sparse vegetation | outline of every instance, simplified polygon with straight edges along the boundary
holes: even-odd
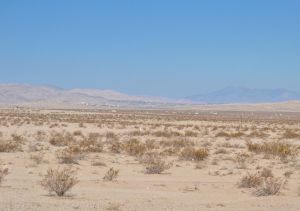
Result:
[[[58,196],[64,196],[66,192],[70,190],[73,186],[75,186],[78,182],[77,178],[75,176],[75,171],[68,167],[64,167],[66,168],[58,169],[48,169],[47,173],[44,175],[40,183],[43,188],[47,190],[50,194],[54,192]]]
[[[231,195],[230,188],[246,188],[239,191],[243,198],[254,200],[252,194],[256,196],[266,196],[279,194],[284,187],[284,198],[296,195],[295,188],[290,188],[296,185],[299,167],[298,151],[300,146],[297,141],[298,127],[298,117],[290,116],[289,120],[276,119],[278,116],[271,116],[275,119],[264,120],[272,113],[262,117],[253,115],[241,122],[238,113],[220,113],[216,116],[205,113],[195,115],[189,111],[145,111],[131,111],[127,110],[114,112],[109,110],[102,111],[98,110],[89,111],[75,110],[36,111],[24,112],[20,110],[9,112],[0,110],[0,123],[2,134],[0,132],[0,166],[7,166],[11,172],[7,178],[8,168],[0,168],[0,183],[7,179],[8,186],[1,186],[1,192],[4,198],[2,202],[14,194],[29,201],[29,197],[25,193],[29,187],[33,187],[31,196],[35,196],[39,199],[46,196],[36,192],[37,177],[43,169],[51,166],[40,181],[41,187],[50,193],[63,196],[78,183],[77,170],[81,183],[75,188],[80,203],[72,205],[72,209],[87,209],[87,202],[94,202],[94,198],[90,200],[91,194],[112,194],[121,190],[129,194],[140,194],[143,200],[147,200],[150,193],[157,193],[175,191],[170,197],[170,203],[174,195],[181,204],[183,199],[177,195],[189,191],[197,192],[206,191],[210,194],[214,191],[222,190],[216,196],[224,192],[224,182],[235,181],[238,186],[226,185],[228,195],[224,196],[228,202],[234,200]],[[127,207],[126,201],[119,192],[113,202],[105,201],[99,206],[95,203],[95,209],[102,209],[108,207],[115,209],[109,203]],[[211,190],[208,185],[203,189],[199,186],[197,178],[203,178],[203,181],[215,181]],[[18,183],[13,183],[21,178],[25,185],[15,190]],[[64,204],[65,199],[53,201]],[[52,199],[48,207],[53,208]],[[194,208],[191,203],[186,208]],[[121,180],[117,183],[107,182]],[[40,209],[46,208],[42,203]],[[56,163],[60,168],[53,167]],[[120,179],[120,170],[123,178]],[[271,208],[266,204],[266,209]],[[158,208],[153,205],[152,209]],[[99,181],[100,177],[104,182]]]

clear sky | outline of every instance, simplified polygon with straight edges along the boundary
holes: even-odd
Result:
[[[229,86],[241,86],[263,88],[284,88],[300,91],[300,0],[165,0],[47,0],[18,0],[0,0],[0,83],[17,83],[48,84],[66,88],[80,87],[85,88],[111,89],[131,94],[148,95],[157,95],[169,97],[181,97],[215,90]]]

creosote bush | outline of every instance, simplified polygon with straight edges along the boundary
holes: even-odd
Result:
[[[75,175],[75,171],[71,168],[67,167],[60,169],[48,169],[47,173],[45,174],[40,182],[41,186],[49,192],[49,194],[53,193],[54,192],[58,196],[64,196],[66,192],[70,190],[72,187],[78,183],[78,179],[73,175]]]

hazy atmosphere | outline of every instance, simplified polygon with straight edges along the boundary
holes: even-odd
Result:
[[[176,0],[154,1],[64,1],[57,0],[45,1],[5,1],[0,1],[0,61],[1,83],[22,83],[58,86],[64,88],[88,88],[109,89],[136,95],[160,96],[178,98],[217,90],[230,86],[257,88],[284,88],[295,91],[300,91],[300,62],[300,2],[291,0],[283,1],[275,0],[255,1],[180,1]]]

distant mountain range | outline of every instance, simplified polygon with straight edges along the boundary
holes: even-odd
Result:
[[[296,100],[300,100],[300,93],[298,92],[291,91],[284,89],[253,89],[241,87],[228,87],[221,90],[216,91],[205,94],[200,94],[191,96],[185,98],[195,103],[212,104],[221,104],[242,103],[267,103],[282,102]]]
[[[154,107],[173,106],[188,105],[211,104],[242,104],[265,103],[286,102],[284,101],[300,100],[300,93],[286,90],[284,89],[254,89],[235,87],[231,87],[205,94],[201,94],[179,99],[170,99],[157,97],[134,96],[110,90],[86,89],[72,89],[68,90],[50,86],[37,86],[25,84],[0,84],[0,105],[27,106],[38,106],[49,107],[53,106],[66,107],[93,107],[97,108],[102,106],[121,107]]]
[[[95,107],[102,106],[159,106],[167,104],[172,104],[177,103],[177,101],[164,98],[156,97],[132,96],[110,90],[84,89],[73,89],[67,90],[51,86],[37,86],[25,84],[0,84],[0,104],[5,105],[18,105],[22,106],[24,105],[43,106],[47,106],[51,105],[56,106],[83,106]]]

